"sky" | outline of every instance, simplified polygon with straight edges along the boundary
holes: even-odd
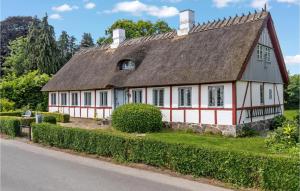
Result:
[[[70,35],[74,35],[79,43],[83,33],[86,32],[91,33],[95,41],[100,37],[105,36],[105,30],[115,21],[119,19],[130,19],[136,21],[141,19],[155,22],[158,20],[164,20],[173,28],[177,29],[179,22],[178,14],[181,10],[190,9],[195,11],[196,22],[203,22],[220,18],[239,15],[261,9],[266,3],[274,21],[276,30],[288,71],[292,74],[300,74],[300,0],[132,0],[74,0],[1,0],[1,21],[10,16],[36,16],[40,18],[47,13],[49,17],[49,23],[54,26],[57,38],[63,29]]]

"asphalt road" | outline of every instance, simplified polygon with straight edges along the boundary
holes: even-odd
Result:
[[[173,191],[192,190],[215,191],[225,191],[226,189],[167,175],[114,164],[107,162],[48,149],[14,140],[10,140],[0,139],[1,145],[1,191],[86,191],[147,191]]]

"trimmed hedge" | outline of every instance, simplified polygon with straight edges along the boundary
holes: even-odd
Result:
[[[21,116],[22,114],[22,112],[18,111],[13,111],[11,112],[0,112],[0,116]]]
[[[70,115],[68,114],[64,114],[52,112],[38,112],[44,116],[42,117],[49,116],[53,116],[55,117],[57,122],[60,122],[65,123],[70,122]]]
[[[8,135],[12,137],[14,137],[20,135],[20,120],[16,118],[12,117],[1,117],[0,120],[0,132]]]
[[[51,123],[52,124],[56,124],[56,118],[53,116],[49,116],[51,115],[47,116],[44,116],[43,118],[43,122]]]
[[[68,128],[50,124],[43,123],[33,125],[33,141],[57,147],[108,157],[112,157],[117,160],[131,162],[137,162],[160,167],[164,167],[178,172],[184,174],[189,174],[195,176],[200,176],[209,177],[228,182],[241,186],[250,187],[259,187],[268,190],[300,190],[299,177],[300,161],[296,158],[288,158],[276,156],[269,156],[261,154],[254,154],[243,152],[236,152],[225,149],[215,149],[207,147],[168,143],[147,138],[135,137],[130,135],[118,134],[112,132],[74,128]]]
[[[125,104],[115,109],[112,114],[112,126],[117,129],[124,132],[137,132],[142,133],[149,132],[153,132],[161,130],[163,124],[162,121],[162,115],[160,110],[156,107],[152,105],[144,104]]]

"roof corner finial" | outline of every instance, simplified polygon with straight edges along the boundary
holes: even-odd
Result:
[[[267,1],[264,5],[263,11],[265,11],[266,13],[267,9]]]
[[[257,12],[257,10],[255,10],[255,15]]]

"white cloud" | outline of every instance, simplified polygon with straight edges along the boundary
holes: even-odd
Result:
[[[71,6],[68,4],[64,4],[59,6],[54,7],[56,6],[52,7],[53,12],[54,11],[61,12],[65,12],[74,10],[79,8],[80,7],[73,5],[75,6]]]
[[[88,9],[92,9],[96,7],[96,4],[92,2],[89,2],[85,4],[85,8]]]
[[[260,9],[264,8],[264,5],[267,4],[268,4],[269,0],[253,0],[251,3],[251,7],[258,9]]]
[[[286,64],[289,65],[300,65],[300,54],[293,56],[285,56],[285,58],[284,59]]]
[[[213,0],[214,6],[216,6],[218,8],[222,8],[228,6],[230,4],[232,4],[240,2],[242,0]]]
[[[157,6],[145,4],[137,0],[133,1],[128,1],[117,3],[112,10],[105,10],[104,13],[112,13],[125,12],[130,13],[134,15],[140,15],[144,13],[149,15],[161,18],[166,17],[171,17],[176,15],[179,13],[178,9],[174,7],[164,6],[159,7]]]
[[[52,14],[48,17],[51,19],[58,20],[62,19],[61,15],[56,13],[54,14]]]
[[[280,3],[284,3],[291,4],[300,5],[300,0],[278,0],[276,1]]]

